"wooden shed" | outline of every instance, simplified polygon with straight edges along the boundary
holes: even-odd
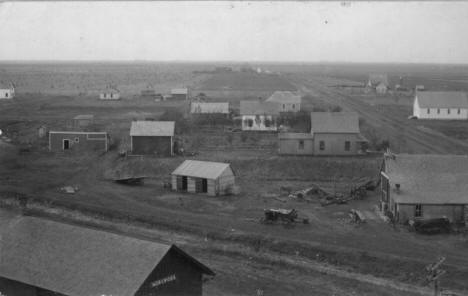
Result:
[[[186,160],[172,173],[172,189],[179,192],[200,193],[205,193],[211,196],[224,195],[232,193],[235,185],[235,176],[232,169],[228,163],[223,163],[206,161]]]
[[[130,129],[131,145],[131,150],[133,155],[152,155],[169,156],[173,155],[173,142],[175,122],[171,121],[133,121]]]
[[[203,275],[215,276],[213,271],[174,245],[169,245],[108,232],[34,217],[19,216],[0,210],[0,268],[0,291],[7,296],[39,296],[50,295],[73,296],[108,295],[132,296],[171,295],[202,296]]]
[[[53,152],[70,151],[100,151],[104,152],[108,150],[108,134],[105,132],[87,132],[65,131],[49,131],[49,151]]]

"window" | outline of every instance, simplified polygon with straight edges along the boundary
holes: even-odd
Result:
[[[75,143],[79,143],[79,137],[75,137],[74,140]]]
[[[447,114],[450,114],[451,111],[449,107],[447,110]]]
[[[428,107],[427,111],[427,114],[430,114],[430,109]]]
[[[295,109],[295,104],[292,104],[292,109]]]
[[[113,98],[113,94],[111,92],[110,97],[111,98]]]
[[[283,104],[283,110],[285,110],[285,104]]]
[[[304,150],[304,140],[299,140],[299,144],[298,149],[300,150]]]
[[[345,151],[350,151],[350,143],[351,145],[350,141],[345,141]]]
[[[324,141],[320,141],[319,144],[319,150],[321,151],[325,150],[325,142]]]
[[[415,204],[415,215],[413,216],[418,217],[422,217],[422,206],[421,204],[417,204],[416,206]]]
[[[8,97],[9,95],[7,91],[5,94],[5,97]]]
[[[437,114],[440,114],[440,109],[438,107],[437,111]]]
[[[457,111],[457,114],[460,114],[461,110],[460,112],[460,107]]]

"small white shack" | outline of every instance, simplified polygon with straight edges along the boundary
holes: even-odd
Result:
[[[120,98],[120,92],[117,88],[111,87],[107,87],[106,89],[101,92],[99,98],[102,100],[119,100]]]
[[[13,99],[15,95],[15,89],[13,84],[11,83],[6,84],[1,82],[0,83],[0,99]]]
[[[200,193],[205,193],[211,196],[226,195],[231,193],[235,185],[235,176],[230,164],[226,163],[190,160],[186,160],[172,172],[172,189],[179,192]]]

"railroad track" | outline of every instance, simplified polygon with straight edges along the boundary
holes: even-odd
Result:
[[[382,126],[381,128],[390,132],[394,140],[402,139],[411,142],[420,148],[418,152],[426,152],[438,154],[444,154],[448,153],[455,154],[466,154],[468,151],[468,145],[452,139],[448,137],[439,135],[429,134],[415,128],[385,114],[380,112],[376,112],[374,108],[354,97],[344,94],[340,90],[331,89],[318,83],[312,83],[308,81],[299,80],[294,79],[293,82],[298,85],[308,88],[312,88],[314,92],[318,93],[334,103],[344,106],[357,112],[367,121],[372,125],[377,126]]]

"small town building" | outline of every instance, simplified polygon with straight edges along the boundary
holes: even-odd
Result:
[[[240,101],[240,114],[242,118],[242,131],[277,131],[277,119],[279,115],[278,107],[277,103],[261,101]]]
[[[131,151],[133,155],[148,155],[169,156],[173,156],[173,148],[174,144],[173,140],[175,127],[175,122],[171,121],[132,121],[130,132],[131,142]]]
[[[419,119],[434,119],[457,120],[468,120],[468,98],[465,92],[449,91],[440,91],[436,92],[432,91],[418,91],[415,95],[413,106],[413,115]]]
[[[95,151],[106,152],[108,149],[108,134],[105,132],[89,132],[67,131],[49,131],[49,151],[53,152],[72,151],[79,151],[83,152],[88,151]]]
[[[369,77],[368,81],[366,86],[367,90],[373,90],[380,94],[384,94],[388,91],[389,85],[388,76],[385,74],[370,74]]]
[[[270,102],[277,103],[278,105],[278,111],[281,112],[297,112],[301,110],[301,96],[293,93],[294,92],[288,91],[275,91],[266,101],[266,102]]]
[[[13,84],[14,83],[4,83],[0,82],[0,99],[13,99],[15,95],[15,88]]]
[[[189,160],[185,160],[181,165],[172,172],[172,189],[179,192],[200,193],[205,193],[211,196],[225,195],[233,193],[235,182],[235,176],[230,164],[217,162]]]
[[[111,87],[107,87],[106,89],[101,92],[99,98],[102,100],[118,100],[121,98],[120,93],[120,92],[117,88]]]
[[[278,152],[282,155],[314,155],[314,139],[312,134],[308,133],[279,133],[278,137],[279,141],[279,148]]]
[[[73,127],[78,129],[85,128],[93,124],[94,122],[94,115],[86,114],[84,115],[78,115],[73,118]]]
[[[423,85],[416,85],[415,87],[415,91],[424,91],[425,90],[425,86]]]
[[[314,155],[354,155],[364,153],[364,144],[368,141],[360,134],[359,121],[359,117],[357,113],[353,112],[311,112],[311,133],[314,139]]]
[[[72,225],[30,216],[6,215],[0,210],[0,290],[3,296],[49,296],[53,295],[68,296],[100,296],[105,295],[134,296],[171,295],[202,296],[204,276],[214,277],[213,271],[176,246],[136,238],[85,227]]]
[[[191,106],[190,110],[191,114],[218,114],[225,115],[225,116],[229,115],[229,103],[227,102],[191,102]]]
[[[189,92],[188,88],[177,88],[171,90],[171,99],[176,100],[188,100],[189,98]]]
[[[416,218],[426,219],[447,217],[452,223],[468,223],[468,155],[425,155],[395,154],[387,153],[384,158],[381,173],[381,201],[380,208],[382,212],[391,212],[396,221],[405,223]]]

